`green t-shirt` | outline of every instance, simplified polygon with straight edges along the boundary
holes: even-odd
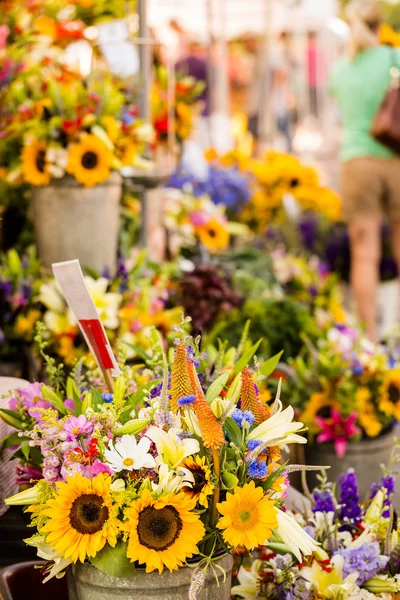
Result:
[[[375,140],[370,133],[373,121],[382,103],[388,89],[390,81],[390,68],[395,62],[400,68],[400,53],[385,46],[379,46],[360,52],[354,60],[342,59],[334,66],[331,79],[331,89],[339,104],[342,114],[343,125],[342,160],[347,161],[353,158],[371,156],[388,158],[394,156],[393,152]]]

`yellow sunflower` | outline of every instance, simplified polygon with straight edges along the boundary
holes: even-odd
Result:
[[[371,400],[371,394],[368,388],[364,387],[361,387],[357,389],[355,396],[358,415],[358,420],[361,426],[365,431],[368,437],[375,437],[379,435],[383,427],[379,420],[378,420],[374,406]]]
[[[316,433],[320,428],[315,424],[315,417],[319,416],[328,418],[331,413],[331,409],[334,404],[330,398],[326,391],[322,392],[316,392],[312,394],[306,407],[300,418],[302,420],[312,433]]]
[[[44,142],[35,140],[31,143],[24,146],[21,157],[23,175],[26,182],[33,185],[42,186],[48,185],[50,181],[50,175],[47,170],[46,153],[46,146]]]
[[[400,420],[400,369],[393,369],[387,373],[381,389],[381,398],[379,404],[379,409],[388,416],[393,416],[398,420]]]
[[[205,535],[205,529],[198,515],[192,512],[197,502],[183,493],[173,493],[154,499],[149,490],[145,489],[140,497],[126,512],[127,522],[124,529],[129,532],[127,555],[133,562],[146,565],[146,573],[152,572],[157,568],[160,574],[165,567],[172,571],[183,565],[187,559],[198,553],[197,545]]]
[[[219,512],[223,515],[219,520],[217,527],[224,530],[223,535],[224,541],[234,547],[243,546],[249,550],[263,544],[272,534],[272,529],[277,527],[276,509],[273,501],[264,495],[264,490],[260,487],[256,487],[253,480],[242,488],[236,486],[233,493],[227,494],[226,501],[217,504]]]
[[[113,154],[103,141],[91,134],[86,134],[79,143],[71,144],[69,148],[68,157],[67,171],[77,179],[82,185],[90,187],[103,182],[110,176],[110,172],[113,162]]]
[[[201,243],[209,250],[222,250],[226,248],[229,242],[229,232],[222,222],[215,218],[211,218],[206,224],[196,228],[196,232]]]
[[[211,482],[211,471],[207,464],[204,456],[200,458],[197,454],[195,457],[189,456],[182,462],[180,466],[189,470],[192,474],[194,478],[194,484],[190,487],[185,487],[181,490],[184,492],[190,497],[194,499],[207,509],[208,505],[208,498],[212,493],[214,486]]]
[[[71,558],[75,564],[79,559],[82,563],[87,556],[95,556],[108,542],[112,547],[116,545],[118,529],[118,522],[114,515],[110,494],[111,476],[102,473],[90,480],[79,474],[67,478],[66,482],[57,483],[57,496],[48,502],[48,508],[42,513],[49,518],[42,531],[47,533],[46,541],[59,553],[65,558]]]

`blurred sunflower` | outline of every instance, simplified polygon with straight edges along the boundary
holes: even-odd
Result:
[[[365,387],[361,387],[357,389],[355,396],[359,423],[366,433],[368,437],[375,437],[379,435],[383,427],[378,418],[373,404],[371,400],[371,394],[369,389]]]
[[[127,555],[131,561],[146,565],[147,574],[157,569],[161,573],[165,566],[171,571],[176,569],[198,552],[197,545],[205,535],[205,529],[198,515],[192,512],[197,502],[183,493],[174,493],[165,495],[154,500],[149,490],[145,489],[140,497],[126,512],[127,522],[124,529],[129,533]]]
[[[31,143],[24,146],[21,157],[22,163],[22,170],[25,181],[33,185],[42,186],[48,185],[50,181],[50,175],[47,169],[46,152],[46,146],[44,142],[36,140]]]
[[[390,416],[394,416],[398,420],[400,420],[400,369],[393,369],[387,373],[381,389],[381,397],[378,405],[380,410],[384,413]]]
[[[222,222],[215,218],[211,218],[207,223],[196,228],[196,233],[198,236],[201,243],[209,250],[223,250],[228,246],[229,240],[229,232]]]
[[[47,504],[48,508],[42,513],[50,519],[43,528],[47,535],[46,541],[54,547],[56,551],[65,558],[71,558],[75,564],[78,560],[84,562],[86,557],[95,556],[107,543],[114,547],[116,543],[118,530],[118,522],[113,513],[110,491],[111,477],[102,473],[92,479],[86,478],[79,474],[67,478],[66,482],[57,483],[57,493],[54,499],[50,500]]]
[[[212,493],[214,486],[211,482],[211,471],[207,464],[204,456],[200,458],[197,454],[195,457],[187,457],[179,466],[190,471],[194,478],[194,482],[191,487],[186,487],[182,488],[182,491],[206,508],[208,507],[208,498]]]
[[[83,137],[79,143],[73,144],[69,147],[67,171],[72,175],[82,184],[87,187],[90,187],[103,182],[110,176],[110,171],[113,161],[113,155],[104,142],[94,135],[88,134]]]
[[[313,433],[317,433],[320,428],[316,424],[314,419],[318,416],[324,418],[329,418],[331,414],[331,410],[334,405],[334,403],[326,391],[322,392],[316,392],[311,395],[305,410],[301,415],[300,418],[310,430]]]
[[[132,140],[128,138],[124,138],[119,141],[117,145],[117,149],[118,157],[120,161],[122,166],[132,166],[135,158],[138,153],[138,148],[136,144]]]

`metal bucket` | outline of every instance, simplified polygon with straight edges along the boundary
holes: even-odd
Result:
[[[137,569],[138,576],[117,578],[109,576],[88,563],[77,563],[71,567],[68,573],[68,580],[69,600],[115,600],[123,598],[129,600],[187,600],[194,568],[188,567],[183,567],[171,573],[165,569],[160,575],[157,571],[146,574],[144,569]],[[198,600],[230,600],[231,576],[233,561],[231,555],[225,555],[215,561],[226,573],[225,583],[222,573],[216,568],[218,583],[212,570],[208,569],[203,589],[198,595]]]
[[[367,493],[371,484],[381,479],[382,475],[381,464],[387,465],[390,459],[394,441],[395,433],[393,431],[374,439],[369,439],[358,442],[349,442],[345,456],[341,458],[337,456],[333,444],[329,443],[325,443],[313,445],[307,445],[305,448],[305,464],[312,465],[330,466],[331,467],[327,472],[328,479],[333,482],[337,481],[339,475],[346,472],[350,468],[354,468],[357,475],[360,497],[362,500]],[[312,487],[317,484],[315,473],[307,473],[307,481],[309,486]]]
[[[119,225],[119,210],[122,186],[120,174],[113,172],[111,177],[100,185],[89,188],[82,187],[71,175],[58,180],[53,180],[50,186],[36,187],[32,188],[32,202],[34,226],[39,256],[45,266],[50,267],[52,263],[79,258],[82,265],[100,272],[106,267],[113,268],[116,262]]]

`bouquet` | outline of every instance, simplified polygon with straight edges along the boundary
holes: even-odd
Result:
[[[155,139],[152,125],[137,118],[137,108],[128,104],[121,87],[110,77],[106,75],[88,82],[80,75],[61,63],[45,55],[37,64],[25,67],[10,85],[4,96],[4,109],[0,116],[4,134],[0,140],[0,164],[7,182],[14,185],[25,183],[37,186],[49,185],[52,179],[60,179],[67,174],[71,175],[81,184],[88,187],[103,183],[110,175],[112,170],[119,170],[124,166],[142,165],[141,153]]]
[[[308,342],[303,353],[291,362],[294,372],[292,401],[308,428],[311,441],[315,439],[317,443],[333,442],[338,456],[344,456],[349,441],[364,438],[374,438],[392,428],[394,419],[400,419],[400,378],[395,359],[388,350],[381,346],[373,344],[364,337],[357,328],[347,324],[332,326],[319,340],[315,346]]]
[[[287,444],[306,442],[300,434],[304,425],[293,421],[293,408],[284,409],[278,397],[270,408],[259,399],[257,382],[275,368],[276,357],[263,365],[247,366],[252,354],[241,355],[232,370],[222,371],[217,368],[221,358],[212,366],[193,341],[179,327],[170,373],[166,355],[160,351],[162,370],[141,387],[132,386],[130,370],[125,369],[115,383],[113,393],[107,392],[94,375],[85,380],[79,373],[53,387],[37,383],[12,395],[9,408],[0,412],[3,419],[19,430],[4,441],[6,446],[18,445],[15,455],[21,460],[20,468],[34,486],[6,500],[7,504],[27,505],[37,531],[26,543],[37,547],[39,556],[46,556],[48,577],[59,575],[72,563],[88,561],[111,576],[133,575],[136,568],[145,568],[146,572],[174,570],[195,560],[190,598],[195,598],[204,580],[204,574],[218,556],[240,546],[250,550],[273,537],[285,542],[300,559],[318,550],[318,544],[280,507],[288,485],[286,475],[292,468],[280,463],[283,449]]]
[[[320,476],[321,483],[304,501],[297,512],[287,511],[286,515],[294,519],[320,546],[320,552],[324,551],[324,556],[312,555],[301,561],[282,543],[271,543],[258,551],[251,564],[251,571],[241,566],[238,575],[239,584],[232,589],[233,597],[249,600],[260,598],[271,598],[283,600],[372,600],[376,598],[383,600],[393,600],[399,597],[400,589],[400,532],[391,501],[393,495],[395,482],[394,472],[387,469],[381,481],[372,484],[367,500],[360,501],[355,473],[351,470],[339,477],[338,486],[340,501],[336,500],[332,485]]]

